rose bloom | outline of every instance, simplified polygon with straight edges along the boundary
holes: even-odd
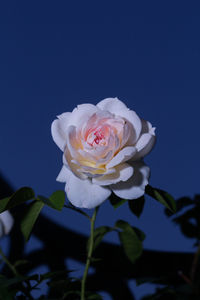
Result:
[[[65,112],[57,117],[59,118],[53,121],[51,129],[53,140],[63,152],[63,166],[57,178],[57,181],[66,183],[65,188],[66,193],[69,200],[74,206],[82,208],[93,208],[99,205],[109,197],[112,191],[119,197],[125,199],[135,199],[141,197],[144,193],[145,187],[148,183],[150,172],[150,168],[143,163],[143,157],[150,152],[155,142],[155,130],[149,122],[141,119],[134,111],[128,109],[126,105],[117,98],[108,98],[99,102],[96,106],[92,104],[83,104],[79,105],[71,112]]]

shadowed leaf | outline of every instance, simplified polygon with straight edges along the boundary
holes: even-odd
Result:
[[[44,204],[42,201],[37,200],[28,205],[26,214],[25,214],[23,219],[21,223],[21,230],[23,234],[26,241],[28,241],[32,230],[35,223],[39,215],[42,208],[43,208]]]
[[[122,220],[120,220],[116,222],[115,226],[118,228],[122,229],[122,231],[120,232],[118,232],[120,240],[124,249],[125,253],[131,262],[133,263],[139,258],[142,253],[142,243],[140,239],[138,237],[134,229],[126,222]]]
[[[145,202],[145,200],[144,196],[141,197],[137,199],[129,200],[128,199],[129,210],[130,208],[131,212],[139,218],[143,210]]]
[[[12,208],[25,202],[34,198],[35,196],[34,192],[31,188],[27,187],[23,187],[18,190],[10,197],[4,198],[0,200],[0,213],[4,211]]]
[[[118,197],[117,197],[113,192],[109,198],[111,204],[115,209],[117,208],[126,202],[128,201],[126,199],[122,199]]]
[[[174,214],[176,211],[176,203],[174,199],[171,195],[164,191],[156,188],[154,188],[149,185],[147,185],[145,190],[146,194],[147,194],[162,204],[167,208],[173,212]]]

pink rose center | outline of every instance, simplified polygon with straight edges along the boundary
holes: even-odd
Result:
[[[102,126],[104,127],[99,127],[88,131],[85,136],[85,140],[87,143],[89,145],[94,147],[99,145],[100,146],[105,146],[107,144],[108,128],[105,127],[107,126]]]

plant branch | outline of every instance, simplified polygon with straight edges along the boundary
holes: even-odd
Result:
[[[90,226],[91,226],[90,233],[89,244],[87,258],[84,272],[83,277],[81,283],[81,300],[85,300],[85,286],[87,277],[90,264],[92,256],[93,249],[94,243],[94,226],[98,209],[98,207],[96,207],[92,216],[90,223],[91,223]]]

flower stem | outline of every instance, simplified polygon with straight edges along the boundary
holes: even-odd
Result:
[[[90,264],[92,256],[94,241],[94,226],[98,209],[98,207],[96,207],[93,214],[91,219],[90,222],[90,234],[88,250],[87,258],[84,272],[81,283],[81,300],[85,300],[85,286],[87,277]]]
[[[0,249],[0,255],[2,258],[2,259],[6,264],[15,276],[19,276],[19,275],[16,269],[15,268],[6,257],[3,252],[1,248]]]

